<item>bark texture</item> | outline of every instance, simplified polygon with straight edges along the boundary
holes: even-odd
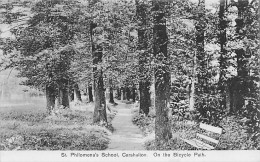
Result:
[[[147,13],[147,8],[146,3],[140,0],[136,0],[137,17],[139,21],[138,26],[138,40],[139,60],[139,82],[140,102],[140,107],[139,112],[148,115],[149,111],[149,107],[151,106],[150,93],[150,82],[151,78],[149,72],[149,63],[150,65],[149,58],[148,47],[147,20],[148,22]]]
[[[69,91],[69,98],[70,102],[74,101],[74,89],[70,88]]]
[[[170,122],[168,116],[169,109],[170,89],[170,75],[169,71],[168,62],[169,57],[167,53],[167,41],[166,24],[166,20],[164,10],[164,2],[159,0],[153,0],[153,10],[155,11],[154,16],[154,25],[153,29],[154,43],[154,54],[156,61],[158,64],[155,69],[155,107],[156,111],[155,126],[155,136],[156,148],[158,149],[162,148],[160,146],[166,142],[172,137],[171,128]]]
[[[126,88],[124,86],[122,89],[122,100],[126,100]]]
[[[94,101],[93,98],[92,90],[92,86],[90,86],[92,85],[88,86],[88,94],[89,102],[93,102]]]
[[[207,58],[206,54],[204,50],[204,36],[206,24],[205,17],[205,0],[200,0],[198,8],[198,14],[197,16],[198,20],[197,20],[195,25],[196,29],[196,44],[197,50],[196,54],[197,58],[197,65],[198,63],[197,70],[197,75],[198,83],[196,87],[196,93],[198,96],[204,93],[206,93],[208,92],[207,81]]]
[[[121,92],[120,88],[117,88],[117,99],[120,100],[121,100]]]
[[[135,102],[136,98],[136,88],[134,86],[132,89],[132,101]]]
[[[193,71],[190,85],[189,86],[189,109],[192,111],[196,110],[195,109],[195,87],[196,75],[197,61],[196,56],[197,58],[196,53],[195,51],[193,58]]]
[[[75,101],[79,101],[82,102],[81,94],[79,88],[78,84],[76,82],[74,85],[74,92],[75,98],[74,96],[75,100]]]
[[[101,66],[97,65],[100,64],[102,61],[102,54],[103,56],[102,47],[99,45],[93,45],[92,49],[93,51],[93,61],[94,69],[93,67],[94,77],[94,88],[95,94],[94,92],[95,98],[95,107],[94,112],[93,123],[107,123],[106,104],[105,97],[105,93],[103,79],[103,74]]]
[[[129,88],[130,87],[126,87],[126,99],[129,101],[131,97],[131,92]]]
[[[114,100],[113,89],[114,88],[110,87],[109,92],[109,103],[115,103]]]
[[[245,84],[247,76],[248,76],[248,71],[246,66],[247,62],[246,57],[247,59],[246,52],[242,47],[240,49],[236,49],[237,59],[237,76],[234,80],[233,86],[234,88],[233,93],[233,102],[232,107],[233,113],[237,113],[243,107],[248,88],[246,84]],[[237,4],[236,5],[238,9],[238,16],[235,21],[236,21],[236,33],[239,39],[243,40],[246,35],[245,24],[245,18],[247,13],[247,9],[249,2],[248,0],[238,0]]]
[[[46,86],[46,96],[47,104],[46,109],[47,107],[47,112],[50,116],[51,115],[54,109],[55,105],[55,87],[51,84],[47,85]]]
[[[227,43],[226,33],[227,21],[224,19],[226,18],[225,16],[226,0],[220,0],[219,17],[219,29],[220,33],[219,35],[220,53],[219,64],[220,70],[219,83],[219,87],[220,93],[222,96],[222,100],[220,101],[223,108],[226,109],[226,106],[230,106],[226,103],[226,97],[229,97],[226,95],[227,91],[226,92],[227,83],[223,80],[225,80],[225,69],[227,68],[225,62],[227,61],[225,60],[226,54],[226,41]]]
[[[150,82],[141,82],[143,81],[139,82],[140,99],[140,106],[139,113],[140,113],[148,115],[149,111],[149,107],[151,106],[150,91]]]
[[[70,108],[69,99],[69,92],[67,87],[63,87],[59,88],[59,97],[58,95],[59,99],[59,105],[63,107],[64,108]]]

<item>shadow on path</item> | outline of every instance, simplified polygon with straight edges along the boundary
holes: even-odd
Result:
[[[115,130],[111,136],[110,137],[111,140],[109,146],[108,145],[108,150],[146,150],[143,146],[144,142],[144,138],[142,134],[140,129],[132,123],[132,117],[131,110],[132,104],[126,104],[119,101],[116,102],[118,102],[117,109],[118,112],[114,119],[113,118],[112,124]]]

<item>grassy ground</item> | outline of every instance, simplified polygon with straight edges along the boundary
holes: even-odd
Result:
[[[246,127],[241,124],[240,119],[234,116],[230,116],[223,119],[220,125],[223,129],[223,133],[220,139],[220,145],[215,149],[220,150],[245,150],[260,149],[260,139],[257,139],[257,143],[249,139],[250,134],[246,133]],[[168,143],[161,147],[162,150],[193,150],[195,149],[181,140],[181,138],[189,139],[194,138],[195,134],[199,131],[199,124],[192,121],[182,120],[178,119],[176,115],[171,117],[171,122],[173,137]],[[147,117],[138,114],[138,105],[133,111],[134,115],[132,120],[134,124],[138,125],[146,137],[145,146],[147,150],[155,150],[155,139],[154,131],[155,113],[152,109]]]
[[[47,116],[45,109],[45,102],[42,100],[38,100],[40,101],[29,103],[1,104],[0,109],[0,150],[103,150],[107,148],[109,143],[108,135],[111,133],[108,129],[100,126],[92,125],[93,109],[94,105],[93,103],[85,104],[84,103],[80,104],[72,103],[70,110],[57,111],[55,116]],[[108,112],[108,119],[110,123],[115,115],[112,107],[112,113]]]

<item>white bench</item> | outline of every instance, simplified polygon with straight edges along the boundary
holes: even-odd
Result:
[[[213,139],[215,138],[210,137],[207,135],[199,133],[196,133],[196,137],[190,140],[181,138],[183,141],[199,149],[207,150],[211,150],[215,149],[218,144],[219,144],[219,140],[222,133],[222,128],[212,126],[207,124],[201,123],[200,123],[199,127],[204,130],[209,131],[207,132],[212,132],[218,135],[218,139]],[[202,141],[207,141],[207,143],[206,143]],[[208,144],[209,143],[211,144]]]

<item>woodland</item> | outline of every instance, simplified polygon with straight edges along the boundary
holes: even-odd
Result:
[[[119,129],[112,122],[120,113],[120,108],[124,107],[130,110],[131,124],[135,125],[146,140],[141,144],[145,150],[187,150],[195,149],[183,142],[180,138],[189,138],[196,134],[200,122],[223,128],[223,133],[218,150],[260,150],[260,136],[259,132],[260,116],[260,82],[259,78],[260,56],[260,24],[260,0],[220,0],[216,1],[206,0],[34,0],[0,0],[0,23],[10,26],[5,30],[0,30],[0,36],[8,32],[9,36],[0,38],[0,71],[13,70],[17,72],[14,81],[23,77],[18,86],[28,87],[23,92],[42,99],[34,98],[34,103],[16,107],[4,105],[6,96],[13,94],[4,90],[4,77],[0,78],[0,122],[0,150],[99,150],[110,149],[111,137]]]

